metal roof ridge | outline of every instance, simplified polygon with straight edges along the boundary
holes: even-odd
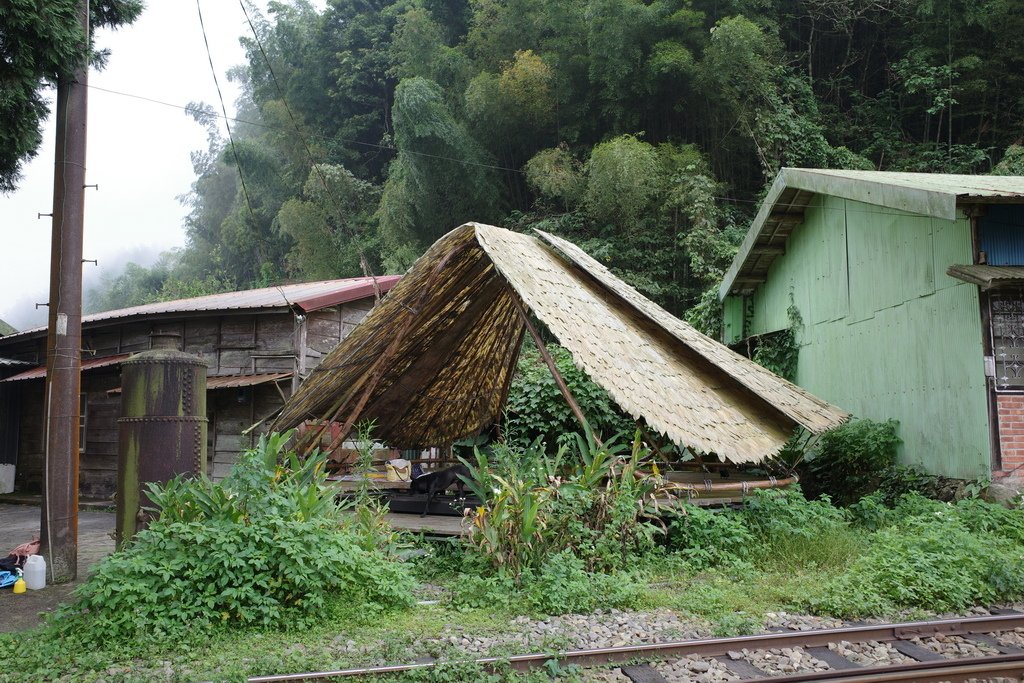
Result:
[[[286,293],[290,290],[336,283],[346,290],[362,292],[362,288],[369,288],[368,296],[373,293],[371,278],[363,276],[352,278],[342,278],[331,280],[321,280],[226,292],[145,304],[89,314],[82,317],[82,324],[122,320],[135,317],[168,315],[222,311],[244,312],[272,308],[286,309],[294,303],[308,313],[330,305],[322,303],[330,294],[313,294],[291,301]],[[275,305],[259,304],[236,307],[225,306],[214,308],[186,308],[181,305],[185,302],[198,302],[237,295],[252,294],[262,292],[270,293],[277,292],[281,297],[281,301]],[[23,339],[47,332],[48,326],[40,326],[0,337],[0,343],[10,339]],[[382,291],[389,290],[402,276],[390,275],[376,276],[379,285],[383,280]],[[345,303],[363,297],[355,296],[347,298],[343,297],[337,303]]]
[[[946,220],[955,220],[959,196],[970,196],[969,188],[963,194],[953,189],[927,188],[899,181],[900,176],[916,175],[919,179],[960,177],[949,174],[893,174],[882,171],[862,171],[843,169],[818,169],[783,167],[777,174],[730,266],[723,277],[718,294],[719,301],[724,301],[748,258],[783,192],[789,188],[856,201]]]

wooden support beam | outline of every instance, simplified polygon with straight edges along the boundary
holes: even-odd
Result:
[[[765,246],[756,246],[751,250],[751,254],[758,255],[781,256],[785,254],[785,247]]]
[[[343,425],[340,432],[328,447],[330,452],[341,445],[362,413],[373,391],[385,373],[387,364],[397,351],[414,322],[419,318],[427,298],[434,290],[434,285],[440,274],[454,256],[459,255],[467,248],[476,246],[476,242],[468,242],[445,255],[435,267],[424,287],[415,307],[407,311],[406,320],[391,342],[374,363],[364,377],[368,377],[360,398]],[[350,392],[349,397],[354,396],[354,392]]]
[[[603,448],[603,441],[592,431],[580,407],[565,382],[547,348],[529,317],[528,313],[516,293],[510,289],[511,298],[526,328],[529,332],[539,350],[544,361],[552,374],[556,384],[577,420],[585,430],[590,430],[597,445]]]
[[[520,356],[525,334],[525,325],[520,330],[517,336],[517,341],[512,350],[510,357],[510,362],[507,366],[507,374],[501,392],[498,405],[498,428],[499,438],[503,438],[505,426],[504,423],[504,408],[507,403],[513,377],[517,368],[518,362]],[[516,303],[514,295],[511,296],[514,304]]]

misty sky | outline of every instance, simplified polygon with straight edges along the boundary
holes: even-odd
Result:
[[[103,272],[116,274],[128,260],[148,265],[164,250],[185,244],[182,223],[186,210],[176,197],[188,192],[194,178],[189,152],[207,148],[207,132],[181,109],[105,91],[110,90],[182,106],[192,101],[205,101],[220,109],[195,3],[170,0],[146,0],[147,7],[136,23],[117,31],[97,32],[96,45],[112,51],[105,71],[90,71],[87,165],[87,183],[99,183],[99,191],[86,189],[84,259],[99,259],[99,266],[84,264],[85,287],[96,283]],[[53,121],[51,115],[39,154],[25,169],[25,176],[15,193],[0,196],[0,228],[7,257],[0,273],[0,318],[20,329],[46,324],[46,308],[34,305],[48,300],[51,223],[47,216],[37,220],[37,214],[52,211],[53,161]],[[230,0],[202,0],[202,9],[212,56],[230,115],[239,89],[224,74],[245,59],[237,38],[250,32],[240,5]]]

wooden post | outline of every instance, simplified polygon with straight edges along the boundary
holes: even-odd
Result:
[[[59,74],[57,80],[57,138],[55,152],[51,262],[45,403],[45,439],[43,501],[41,515],[41,553],[46,556],[50,583],[71,582],[77,577],[80,398],[82,278],[88,63],[84,61],[71,73]],[[87,44],[90,31],[88,0],[79,0],[76,14]]]
[[[544,361],[552,374],[556,384],[573,413],[585,430],[589,430],[589,424],[577,402],[565,382],[539,334],[530,320],[525,308],[516,293],[510,290],[511,298],[521,318],[539,350]],[[599,447],[603,447],[603,443],[599,437],[591,431],[595,442]]]
[[[504,413],[504,407],[506,406],[511,387],[512,380],[516,371],[525,334],[525,325],[520,331],[517,337],[517,341],[511,354],[511,361],[507,368],[508,373],[501,392],[498,404],[498,436],[500,440],[504,440],[505,436]],[[514,296],[510,293],[511,298],[515,301]]]

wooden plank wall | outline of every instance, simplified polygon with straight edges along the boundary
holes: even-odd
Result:
[[[210,444],[208,450],[208,475],[215,480],[220,480],[225,476],[243,451],[256,445],[260,434],[265,431],[266,418],[277,412],[283,404],[281,394],[269,383],[255,386],[208,391]],[[262,419],[261,425],[247,434],[242,433]],[[281,387],[287,392],[287,381]]]
[[[372,308],[372,298],[310,313],[301,327],[290,312],[258,314],[224,314],[157,321],[139,321],[83,332],[83,360],[150,350],[153,333],[173,333],[182,336],[183,350],[206,359],[210,376],[286,372],[298,372],[301,353],[307,375]],[[271,383],[248,388],[215,390],[208,393],[208,474],[216,479],[222,478],[241,452],[254,445],[262,429],[258,428],[243,437],[242,431],[279,410],[283,402],[281,394]],[[88,395],[86,447],[80,462],[80,489],[82,497],[110,498],[116,488],[118,426],[120,394],[108,395],[107,390],[120,386],[119,370],[114,367],[83,372],[83,389]],[[20,409],[18,420],[19,439],[16,488],[19,492],[40,493],[43,464],[43,380],[17,382],[13,389]],[[3,356],[41,364],[45,358],[45,339],[29,340],[5,350]],[[285,395],[290,395],[293,387],[286,382],[280,384]],[[250,397],[239,403],[239,392]]]
[[[80,495],[84,498],[108,499],[112,497],[116,489],[119,426],[117,421],[120,416],[120,396],[107,394],[107,390],[120,386],[120,375],[116,368],[103,369],[83,374],[82,389],[87,395],[87,408],[85,428],[85,449],[80,458]]]
[[[19,421],[19,430],[20,438],[15,476],[16,491],[25,493],[38,494],[42,492],[42,472],[44,456],[43,423],[44,382],[40,380],[17,382],[17,399],[20,410]]]

